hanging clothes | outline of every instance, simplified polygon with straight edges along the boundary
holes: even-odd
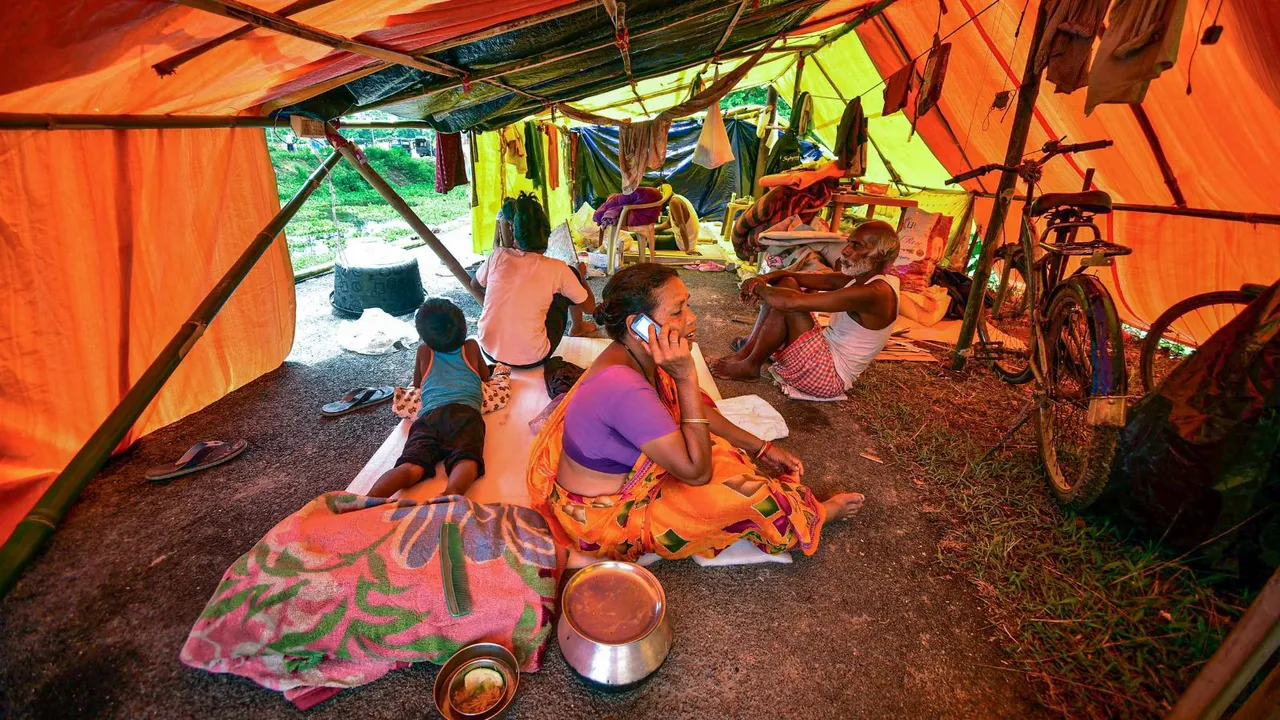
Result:
[[[1188,0],[1116,0],[1109,15],[1106,28],[1090,71],[1085,109],[1087,116],[1099,104],[1133,104],[1142,102],[1150,82],[1175,64]]]
[[[622,193],[627,194],[635,191],[640,185],[646,170],[661,168],[665,159],[668,132],[670,120],[660,117],[658,119],[625,125],[620,128],[619,141],[619,166],[622,178]]]
[[[770,152],[766,164],[766,174],[778,174],[799,166],[802,161],[799,139],[806,131],[810,123],[813,104],[809,92],[801,92],[796,100],[788,129],[780,136]]]
[[[860,97],[856,97],[846,105],[837,129],[835,152],[838,164],[845,172],[845,176],[858,177],[866,173],[866,151],[868,140],[868,123],[863,111]]]
[[[435,189],[437,193],[443,194],[448,192],[455,187],[467,183],[467,173],[460,133],[441,133],[437,132],[436,139]]]
[[[916,100],[916,113],[912,121],[911,135],[914,137],[916,122],[935,106],[941,96],[943,84],[949,62],[951,43],[934,44],[926,61],[920,90]]]
[[[900,110],[907,106],[915,74],[915,60],[913,59],[908,65],[904,66],[887,78],[885,82],[885,89],[883,94],[884,104],[881,115],[887,116]]]
[[[735,159],[718,102],[709,108],[693,155],[692,162],[708,169],[714,169]]]
[[[524,124],[524,143],[527,155],[527,169],[524,176],[533,183],[535,188],[545,186],[545,154],[543,146],[543,136],[538,124],[532,121]]]
[[[560,168],[559,157],[559,135],[555,125],[549,123],[541,127],[547,136],[547,184],[549,189],[555,191],[559,186],[559,172]]]
[[[1037,54],[1036,62],[1037,70],[1047,69],[1045,79],[1055,85],[1057,93],[1068,94],[1088,84],[1091,54],[1095,38],[1100,31],[1110,0],[1049,0],[1045,3],[1046,21],[1046,34]]]
[[[515,167],[518,172],[522,174],[527,173],[527,153],[522,132],[513,125],[508,125],[499,130],[500,145],[503,161]]]

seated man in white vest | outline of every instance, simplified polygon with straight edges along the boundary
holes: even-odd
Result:
[[[898,236],[890,224],[875,220],[858,226],[842,251],[837,273],[798,273],[782,270],[751,278],[740,287],[743,302],[760,302],[762,306],[754,329],[739,352],[712,362],[709,369],[719,378],[750,381],[758,379],[763,364],[771,357],[775,364],[773,370],[780,380],[799,392],[818,399],[840,398],[886,345],[898,314],[898,278],[884,273],[899,255]],[[831,312],[831,322],[825,330],[814,321],[812,312]]]

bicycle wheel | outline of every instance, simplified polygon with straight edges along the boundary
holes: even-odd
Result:
[[[1167,340],[1185,347],[1194,343],[1195,331],[1203,332],[1207,328],[1214,330],[1226,324],[1257,296],[1243,291],[1218,291],[1192,296],[1172,305],[1152,323],[1142,344],[1140,358],[1140,370],[1145,392],[1152,392],[1190,353],[1180,352],[1178,348],[1161,342]]]
[[[1094,502],[1107,483],[1121,428],[1089,424],[1088,417],[1090,399],[1094,397],[1124,395],[1127,383],[1119,321],[1109,296],[1097,280],[1088,276],[1077,276],[1064,283],[1049,304],[1045,354],[1046,396],[1036,415],[1036,430],[1049,486],[1056,499],[1065,506],[1078,509],[1087,507]]]
[[[990,309],[984,306],[976,329],[981,345],[980,355],[988,359],[993,370],[1003,381],[1013,384],[1023,384],[1032,379],[1029,348],[1031,325],[1027,275],[1021,252],[1014,251],[1008,255],[998,255],[993,262],[989,285],[993,286],[992,303]]]

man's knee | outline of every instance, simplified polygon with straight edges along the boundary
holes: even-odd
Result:
[[[798,282],[792,278],[786,277],[778,281],[774,286],[794,290],[801,290],[800,286]]]

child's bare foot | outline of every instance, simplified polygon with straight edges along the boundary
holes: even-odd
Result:
[[[599,328],[596,324],[590,321],[584,321],[580,323],[574,323],[570,330],[571,337],[586,337],[591,336],[598,332]]]
[[[859,511],[865,502],[865,496],[860,493],[838,493],[822,503],[826,509],[826,521],[831,522],[837,522],[849,519]]]
[[[760,379],[759,367],[754,367],[742,360],[737,359],[734,355],[713,360],[708,366],[713,376],[725,379],[744,381],[755,381]]]

